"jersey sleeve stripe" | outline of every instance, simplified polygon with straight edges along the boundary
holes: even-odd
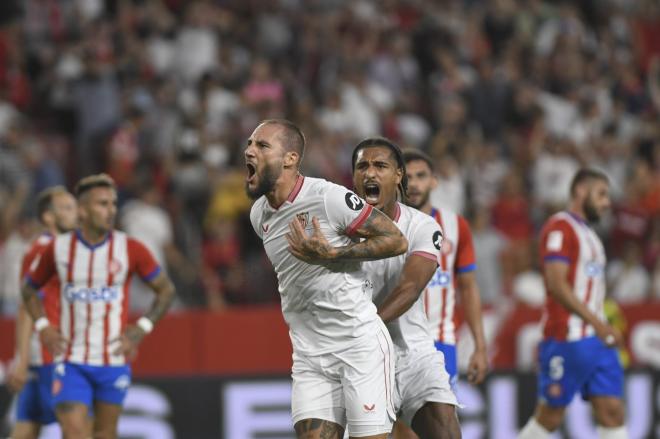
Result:
[[[347,235],[352,235],[358,228],[362,226],[372,212],[373,208],[372,206],[367,204],[366,206],[359,215],[349,226],[346,230]]]
[[[457,267],[456,269],[456,273],[463,273],[470,272],[476,270],[477,266],[476,263],[474,263],[461,267]]]
[[[431,253],[423,251],[415,251],[410,254],[420,256],[433,261],[437,263],[437,256]]]
[[[549,254],[544,257],[544,262],[560,261],[569,264],[571,262],[569,258],[563,255],[555,254]]]
[[[162,271],[160,266],[157,266],[153,271],[142,278],[144,281],[149,282],[158,276],[158,274]]]

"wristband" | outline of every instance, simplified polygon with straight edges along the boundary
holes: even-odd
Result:
[[[50,325],[48,318],[42,316],[35,321],[34,326],[35,330],[39,333],[40,332],[48,326]]]
[[[148,318],[143,316],[137,320],[136,325],[143,330],[146,334],[150,333],[153,329],[154,325],[152,321]]]

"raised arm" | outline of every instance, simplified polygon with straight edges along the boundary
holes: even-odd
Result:
[[[384,322],[386,323],[399,317],[403,314],[412,306],[431,279],[437,268],[437,261],[416,254],[412,254],[407,258],[398,283],[394,289],[387,296],[379,307],[378,313]]]

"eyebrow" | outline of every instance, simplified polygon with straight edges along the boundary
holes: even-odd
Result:
[[[358,165],[371,163],[375,165],[383,165],[383,164],[387,165],[391,165],[391,163],[387,161],[379,160],[374,160],[368,161],[370,160],[361,159],[356,163],[356,167]]]

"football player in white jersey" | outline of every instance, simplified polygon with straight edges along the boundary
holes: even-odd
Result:
[[[342,438],[346,427],[350,436],[385,439],[391,430],[394,417],[394,359],[391,339],[371,300],[371,283],[362,269],[362,261],[399,255],[407,251],[407,241],[393,222],[346,188],[321,179],[306,177],[298,173],[305,143],[304,134],[291,122],[284,120],[268,120],[261,123],[248,138],[245,154],[247,171],[246,192],[254,201],[249,218],[255,231],[262,239],[265,250],[277,274],[283,314],[289,327],[293,350],[292,418],[298,438]]]
[[[544,337],[538,348],[539,372],[537,389],[538,399],[536,411],[518,435],[518,439],[547,439],[562,423],[566,407],[578,392],[592,404],[599,439],[627,439],[623,398],[623,370],[615,347],[622,345],[621,334],[606,322],[603,307],[606,291],[605,269],[606,255],[601,241],[589,223],[596,223],[610,207],[609,180],[601,171],[585,168],[578,171],[571,182],[569,208],[555,214],[547,220],[541,232],[540,252],[544,281],[547,291],[544,318]]]
[[[402,152],[396,144],[385,138],[370,138],[362,141],[354,149],[352,158],[354,187],[357,193],[373,206],[381,210],[395,222],[410,243],[406,254],[386,259],[366,262],[363,267],[374,283],[373,301],[377,305],[379,314],[388,327],[395,346],[396,360],[397,406],[399,413],[394,437],[398,437],[401,423],[409,425],[420,438],[460,438],[461,434],[456,412],[457,401],[449,383],[449,376],[444,367],[444,354],[436,350],[427,320],[421,293],[433,276],[437,268],[443,236],[440,226],[433,218],[416,209],[403,204],[407,187],[407,179]]]

